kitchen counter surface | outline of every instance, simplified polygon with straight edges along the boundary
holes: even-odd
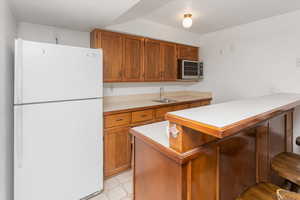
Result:
[[[133,131],[137,132],[159,144],[165,147],[169,148],[169,139],[168,134],[169,122],[167,121],[162,121],[164,122],[153,123],[148,125],[132,128]]]
[[[234,101],[211,105],[203,107],[189,109],[168,113],[166,119],[182,125],[202,132],[211,135],[221,138],[243,127],[248,126],[259,121],[262,121],[268,118],[273,114],[291,109],[299,105],[300,105],[300,94],[293,94],[283,93],[281,94],[277,94],[253,98],[242,100]]]
[[[159,94],[142,94],[138,95],[118,96],[104,97],[104,112],[110,112],[124,110],[128,110],[136,108],[151,107],[153,107],[163,105],[170,105],[193,101],[202,100],[209,100],[212,98],[212,94],[209,92],[204,92],[184,91],[181,91],[177,92],[171,92],[165,93],[163,97],[165,98],[169,98],[173,100],[176,100],[176,102],[170,103],[163,103],[155,102],[152,100],[159,99]]]

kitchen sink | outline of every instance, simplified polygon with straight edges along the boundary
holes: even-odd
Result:
[[[163,99],[159,99],[153,100],[153,102],[166,103],[173,103],[177,101],[172,99],[166,98],[161,98]]]

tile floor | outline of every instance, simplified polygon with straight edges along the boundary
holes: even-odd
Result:
[[[132,170],[130,170],[109,179],[104,182],[104,191],[98,196],[91,199],[89,200],[132,200],[133,190],[133,179]]]

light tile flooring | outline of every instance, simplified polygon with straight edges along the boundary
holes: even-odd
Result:
[[[104,191],[98,196],[91,199],[89,200],[132,200],[133,190],[133,179],[132,170],[130,170],[109,179],[104,182]]]

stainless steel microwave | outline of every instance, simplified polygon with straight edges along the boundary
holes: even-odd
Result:
[[[203,78],[203,62],[186,60],[178,60],[179,63],[178,64],[179,69],[178,70],[178,79],[187,80],[198,80],[202,78]]]

